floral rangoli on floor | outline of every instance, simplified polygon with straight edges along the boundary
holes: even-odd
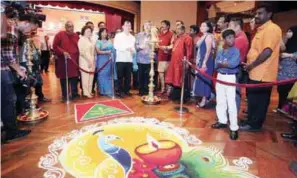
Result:
[[[201,178],[255,178],[258,177],[248,172],[250,166],[253,162],[249,158],[243,157],[233,160],[231,164],[223,155],[221,150],[204,145],[199,139],[189,133],[186,129],[177,127],[170,123],[164,122],[151,118],[133,117],[135,118],[121,118],[85,126],[79,130],[75,130],[68,134],[55,140],[48,148],[49,153],[40,158],[38,166],[45,170],[44,178],[62,178],[68,175],[79,178]]]

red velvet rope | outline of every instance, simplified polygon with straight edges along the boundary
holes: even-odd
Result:
[[[71,58],[67,58],[69,59],[82,71],[89,74],[94,74],[98,72],[102,72],[100,71],[103,70],[107,65],[107,63],[108,65],[110,61],[111,63],[112,57],[110,57],[109,60],[104,63],[103,66],[93,72],[92,71],[88,71],[84,69],[79,67],[79,65],[75,62],[77,61],[75,61]]]
[[[293,83],[297,81],[297,78],[290,79],[286,80],[271,82],[260,84],[242,84],[226,82],[221,80],[219,80],[211,76],[200,69],[195,65],[188,61],[186,62],[194,69],[200,73],[205,77],[215,82],[226,85],[231,86],[236,86],[244,88],[253,88],[270,87],[276,85],[282,85],[290,83]]]

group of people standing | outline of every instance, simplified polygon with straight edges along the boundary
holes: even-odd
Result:
[[[115,57],[115,51],[113,46],[113,42],[109,38],[107,29],[105,27],[105,23],[101,22],[98,24],[99,32],[94,32],[94,24],[91,22],[87,22],[85,26],[81,29],[80,35],[74,32],[73,22],[69,21],[65,25],[66,30],[58,33],[55,37],[53,43],[53,47],[56,57],[56,75],[60,79],[62,91],[62,98],[64,102],[67,98],[66,85],[66,73],[65,60],[67,60],[67,66],[68,68],[67,73],[71,89],[71,99],[79,98],[78,87],[78,82],[80,77],[82,93],[85,97],[92,98],[94,95],[94,89],[97,82],[100,95],[112,96],[111,82],[113,81],[111,75],[111,66],[112,62],[109,63],[97,73],[95,69],[99,69],[109,60]],[[79,72],[80,68],[82,72]]]
[[[215,67],[217,74],[217,79],[227,82],[234,83],[245,83],[265,85],[265,84],[279,80],[293,79],[297,77],[296,73],[297,69],[296,54],[297,50],[296,45],[292,45],[294,40],[294,29],[297,27],[290,27],[283,41],[282,36],[282,31],[279,26],[272,22],[273,11],[270,5],[263,3],[258,6],[255,17],[251,23],[252,32],[250,41],[248,37],[242,30],[243,23],[241,19],[235,18],[229,20],[225,17],[221,17],[218,22],[218,27],[222,29],[221,38],[224,41],[217,40],[217,51],[215,59]],[[247,96],[247,120],[242,120],[238,123],[238,114],[240,106],[241,96],[240,88],[223,84],[217,83],[215,87],[216,95],[216,110],[218,121],[211,127],[215,129],[227,128],[228,124],[228,118],[229,116],[230,139],[238,139],[238,130],[252,132],[257,132],[262,130],[270,101],[272,86],[247,88],[246,92]],[[294,83],[287,84],[278,86],[279,98],[280,103],[278,107],[282,108],[286,102],[289,91],[293,88]],[[245,80],[245,74],[248,77],[248,81]],[[291,63],[289,67],[286,63]],[[287,135],[288,138],[293,135]],[[224,29],[220,27],[227,27]],[[286,135],[281,136],[286,137]]]
[[[238,114],[240,109],[241,91],[239,87],[216,83],[204,75],[213,76],[222,81],[233,83],[240,83],[263,84],[280,79],[296,78],[296,46],[292,41],[296,36],[295,27],[290,28],[283,45],[286,51],[280,55],[282,43],[282,31],[271,19],[273,13],[269,4],[263,4],[257,8],[255,17],[251,22],[252,34],[249,35],[243,31],[243,18],[236,17],[230,19],[228,15],[220,17],[216,25],[209,21],[205,21],[199,27],[195,25],[190,25],[190,33],[187,33],[183,21],[177,20],[175,30],[170,30],[170,24],[169,20],[163,20],[159,29],[158,42],[155,49],[151,49],[151,32],[152,24],[149,20],[143,23],[143,31],[134,36],[131,32],[131,24],[128,20],[123,23],[122,30],[118,31],[113,39],[109,39],[108,31],[103,22],[99,23],[99,32],[94,32],[94,26],[92,22],[88,22],[81,32],[81,38],[73,31],[73,22],[66,22],[66,31],[59,32],[54,39],[53,48],[57,56],[56,65],[56,72],[61,81],[63,99],[66,99],[65,74],[65,57],[68,61],[68,75],[71,86],[72,99],[78,97],[77,78],[81,76],[83,95],[89,98],[93,98],[93,80],[98,81],[98,93],[101,95],[112,96],[112,83],[115,79],[115,89],[119,97],[130,96],[131,81],[132,73],[138,70],[138,75],[133,75],[133,82],[136,76],[139,82],[139,96],[148,94],[148,89],[150,66],[152,56],[157,64],[156,68],[160,84],[160,90],[159,95],[165,95],[173,101],[179,101],[181,93],[183,68],[183,59],[193,63],[201,71],[191,70],[188,66],[186,70],[187,74],[185,78],[185,100],[189,99],[191,95],[200,98],[197,107],[204,108],[212,98],[216,97],[216,106],[217,122],[211,126],[215,129],[226,128],[228,123],[228,117],[230,122],[230,138],[234,140],[238,138],[238,130],[247,131],[261,131],[270,101],[272,87],[248,88],[247,92],[248,107],[247,111],[248,117],[247,121],[238,122]],[[284,101],[293,84],[279,86],[280,105],[283,105]],[[105,66],[109,59],[115,60]],[[279,57],[283,59],[279,65]],[[112,68],[114,75],[112,80]],[[98,76],[94,78],[94,73]]]

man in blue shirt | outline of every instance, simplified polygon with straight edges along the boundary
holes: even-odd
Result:
[[[148,93],[149,77],[150,67],[151,69],[150,58],[151,49],[150,42],[151,37],[150,35],[151,27],[152,25],[150,21],[146,21],[143,27],[144,31],[137,34],[136,39],[136,48],[137,52],[136,57],[139,69],[139,94],[140,96],[147,95]]]
[[[218,122],[212,125],[212,128],[217,129],[224,128],[228,127],[227,126],[228,117],[229,116],[230,126],[230,138],[235,141],[238,137],[238,129],[237,116],[238,116],[237,112],[236,99],[235,101],[236,93],[236,86],[230,86],[218,83],[216,85],[216,93],[217,91],[216,99],[217,103],[216,107],[216,111],[218,118]],[[238,72],[238,68],[240,63],[240,53],[238,49],[234,46],[235,36],[235,32],[230,29],[226,29],[222,34],[224,41],[224,45],[222,49],[218,51],[217,56],[215,60],[215,67],[218,73],[217,78],[219,80],[232,83],[236,83],[236,73]],[[228,116],[227,115],[228,110]]]

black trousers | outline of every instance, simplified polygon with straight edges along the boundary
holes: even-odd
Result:
[[[41,51],[41,71],[46,70],[44,71],[48,71],[49,64],[50,58],[50,51]]]
[[[36,84],[35,89],[35,93],[38,97],[39,101],[40,100],[44,98],[44,95],[42,89],[42,84]]]
[[[287,101],[287,97],[290,91],[294,85],[294,83],[289,83],[291,84],[279,85],[277,88],[277,89],[279,96],[278,108],[280,109],[285,105]]]
[[[71,92],[71,96],[74,97],[78,96],[78,87],[77,89],[78,82],[78,78],[76,77],[72,77],[74,78],[69,78],[68,81],[70,86]],[[64,100],[65,99],[67,98],[67,94],[66,79],[60,79],[61,88],[62,92],[62,96]]]
[[[189,100],[190,99],[190,95],[191,89],[189,79],[190,81],[190,76],[189,74],[190,70],[186,70],[184,81],[184,92],[183,101],[185,102]],[[173,86],[172,85],[173,89],[170,94],[169,97],[170,100],[175,101],[180,101],[181,97],[181,89],[182,89],[181,87]]]
[[[148,89],[149,79],[150,65],[151,64],[138,64],[139,68],[139,93],[142,94],[148,94]]]
[[[3,124],[3,130],[8,133],[13,132],[16,130],[17,130],[16,117],[16,96],[13,84],[13,76],[11,71],[1,71],[1,120]]]
[[[132,65],[133,65],[132,62],[117,62],[116,64],[117,70],[118,82],[119,92],[129,93],[131,86],[131,81]]]
[[[22,113],[24,113],[26,107],[29,107],[27,106],[26,105],[26,97],[29,93],[29,88],[27,87],[25,87],[20,84],[16,84],[15,86],[14,84],[14,88],[17,100],[16,101],[16,115],[18,115]]]
[[[139,79],[139,70],[135,71],[132,72],[133,78],[132,76],[133,80],[133,89],[138,89],[139,87],[140,82]],[[132,69],[133,71],[133,68]]]
[[[237,75],[236,73],[236,77],[237,83],[241,84],[245,84],[249,82],[249,77],[248,72],[246,72],[243,68],[243,66],[240,66]],[[242,94],[242,88],[238,87],[236,87],[236,102],[238,113],[240,110]],[[246,92],[246,99],[248,95],[248,92]]]
[[[259,129],[263,127],[262,126],[266,118],[266,115],[268,107],[270,103],[270,99],[272,88],[273,87],[264,87],[262,88],[248,88],[248,123],[251,127],[255,129]],[[257,84],[266,83],[260,81],[250,80],[249,84],[250,83],[253,84]]]

